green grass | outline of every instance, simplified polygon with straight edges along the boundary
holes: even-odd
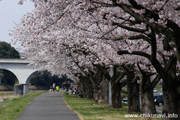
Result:
[[[156,85],[156,87],[154,88],[156,88],[158,92],[162,92],[161,89],[162,89],[162,85]]]
[[[14,91],[0,91],[0,96],[6,95],[10,95],[14,94]]]
[[[31,93],[21,96],[17,98],[15,98],[11,100],[7,100],[0,105],[0,120],[14,120],[22,113],[25,108],[30,102],[32,100],[39,95],[45,92],[37,92],[35,93]]]
[[[123,104],[123,108],[119,109],[114,108],[110,107],[107,107],[109,106],[104,104],[102,105],[98,105],[92,100],[84,98],[78,98],[78,96],[74,95],[65,95],[64,93],[64,99],[66,103],[72,109],[78,113],[82,120],[143,120],[141,119],[150,120],[161,120],[159,119],[154,119],[136,118],[125,118],[125,114],[141,114],[139,113],[128,113],[127,110],[127,105],[125,104]]]

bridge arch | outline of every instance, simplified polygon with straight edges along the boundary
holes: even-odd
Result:
[[[31,73],[31,76],[30,74],[26,81],[26,84],[29,84],[31,80],[38,72],[39,71],[33,71],[35,72]]]
[[[1,69],[0,67],[0,71],[3,71],[1,72],[5,75],[1,76],[0,77],[0,83],[10,84],[8,85],[13,86],[16,82],[17,79],[18,83],[19,83],[17,76],[11,71],[7,69]],[[4,79],[5,81],[1,81],[2,80],[4,80],[1,78],[3,78],[6,77],[6,79]],[[9,77],[9,75],[10,75],[10,76]],[[7,79],[7,77],[8,77],[8,78]]]
[[[19,84],[23,84],[23,94],[25,94],[29,92],[29,83],[32,77],[36,74],[38,70],[30,66],[27,65],[31,62],[30,61],[19,59],[0,59],[0,69],[3,69],[11,71],[17,78],[19,82]]]

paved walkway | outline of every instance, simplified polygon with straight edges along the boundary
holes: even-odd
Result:
[[[49,92],[41,95],[34,99],[27,107],[24,111],[19,117],[17,120],[80,120],[77,115],[71,110],[67,107],[63,100],[63,91],[59,91],[61,92]]]

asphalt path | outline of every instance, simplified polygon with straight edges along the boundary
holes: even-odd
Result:
[[[63,95],[64,91],[61,91],[57,92],[51,92],[45,93],[37,97],[30,103],[19,117],[17,120],[80,120],[76,113],[75,113],[67,107],[63,99]]]

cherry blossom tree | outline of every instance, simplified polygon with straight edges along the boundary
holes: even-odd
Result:
[[[33,13],[29,13],[23,18],[21,23],[17,25],[17,27],[13,33],[15,37],[14,40],[21,40],[22,44],[26,49],[27,57],[33,61],[32,64],[43,69],[47,69],[55,74],[61,73],[65,74],[69,74],[73,71],[68,72],[69,65],[75,66],[75,63],[79,65],[79,69],[82,65],[85,68],[93,68],[92,63],[96,64],[106,65],[119,64],[120,60],[122,62],[120,63],[127,62],[127,56],[124,58],[119,58],[116,53],[118,47],[116,47],[117,42],[107,41],[102,41],[99,37],[100,32],[102,32],[98,25],[94,25],[94,21],[86,23],[91,17],[87,19],[86,16],[82,15],[80,16],[83,21],[80,21],[84,24],[80,27],[80,22],[79,16],[74,16],[78,13],[84,12],[80,9],[76,10],[79,6],[75,6],[74,10],[70,10],[66,8],[73,8],[74,4],[71,5],[70,2],[66,2],[63,4],[58,4],[60,6],[57,6],[57,2],[48,2],[50,3],[42,2],[36,3],[36,8]],[[91,52],[91,55],[86,56],[85,60],[80,54],[72,54],[72,53],[81,51],[82,52]],[[110,81],[115,81],[112,88],[117,88],[118,84],[117,85],[118,81],[114,79]],[[129,48],[129,44],[120,43],[117,45],[123,44],[125,45],[121,47]],[[114,93],[119,90],[114,90],[113,95],[117,96],[120,93]],[[134,60],[134,57],[129,57],[129,61],[131,61],[130,58]],[[58,64],[64,62],[71,62],[69,63],[64,63],[60,65]],[[66,56],[71,53],[71,58]],[[77,66],[72,70],[78,70]],[[86,69],[81,70],[83,72],[88,70]],[[107,78],[111,79],[110,77],[106,74]],[[55,5],[57,7],[48,7]],[[53,13],[49,13],[49,11],[53,11]],[[73,61],[76,62],[72,62],[72,57],[73,55]],[[71,13],[70,11],[76,11]],[[57,16],[52,16],[51,14],[55,15]],[[118,103],[113,106],[115,106],[120,103]],[[85,49],[87,51],[82,51]],[[116,101],[121,101],[113,99]],[[61,28],[61,30],[58,29]]]
[[[20,41],[25,48],[28,58],[32,60],[32,64],[41,68],[50,70],[53,74],[65,73],[75,77],[72,73],[75,71],[85,74],[84,71],[94,71],[94,65],[108,66],[117,64],[134,65],[139,68],[142,75],[142,83],[147,80],[143,71],[157,72],[163,80],[164,104],[164,113],[175,113],[179,114],[178,111],[180,104],[177,100],[179,98],[178,94],[179,80],[176,69],[179,60],[180,52],[179,34],[180,28],[179,29],[180,21],[179,17],[180,15],[180,4],[179,0],[161,0],[157,1],[153,0],[148,1],[144,0],[137,1],[133,0],[85,0],[87,1],[79,0],[74,1],[68,0],[50,0],[34,0],[35,4],[35,10],[31,13],[26,14],[12,32],[14,42]],[[146,85],[152,85],[150,82]],[[135,64],[140,64],[139,67]],[[75,64],[78,63],[79,67]]]

